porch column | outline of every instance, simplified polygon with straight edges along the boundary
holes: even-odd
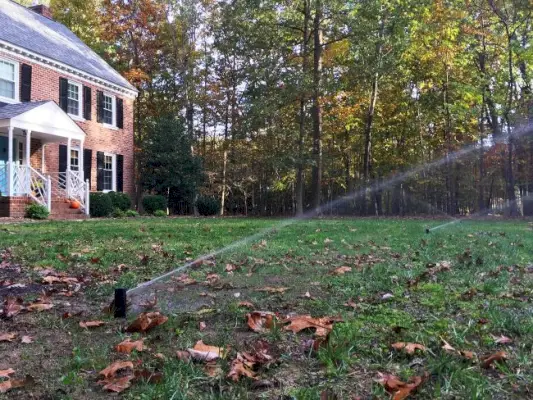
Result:
[[[82,181],[84,181],[84,141],[82,140],[80,140],[79,151],[79,176],[80,176]]]
[[[26,166],[29,168],[31,165],[30,159],[31,155],[31,130],[27,130],[26,133],[26,149],[25,147],[26,153]]]
[[[13,175],[14,171],[13,158],[13,134],[14,128],[10,126],[8,129],[8,164],[7,185],[8,195],[10,198],[13,194],[13,180],[14,176]]]
[[[71,193],[71,187],[70,189],[71,183],[70,175],[71,173],[71,146],[72,142],[71,138],[68,138],[67,145],[67,165],[65,177],[66,181],[66,185],[67,195],[70,199]]]

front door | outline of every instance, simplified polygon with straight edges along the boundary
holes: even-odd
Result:
[[[7,171],[8,149],[8,138],[4,136],[0,136],[0,195],[4,197],[7,193]]]

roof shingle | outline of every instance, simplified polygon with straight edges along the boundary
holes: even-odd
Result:
[[[55,60],[117,85],[132,90],[136,90],[130,83],[85,44],[65,26],[32,11],[10,0],[0,0],[0,40],[4,41],[51,59]]]
[[[9,119],[13,118],[46,103],[47,103],[51,100],[46,101],[28,102],[24,103],[10,104],[0,106],[0,120]]]

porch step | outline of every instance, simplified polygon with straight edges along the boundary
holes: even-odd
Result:
[[[65,201],[64,199],[53,199],[51,206],[51,212],[49,218],[52,219],[85,219],[87,216],[79,209],[74,209],[70,208],[70,203]]]

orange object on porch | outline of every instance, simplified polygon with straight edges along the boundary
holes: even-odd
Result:
[[[70,202],[70,208],[75,209],[79,209],[81,205],[80,204],[78,201],[74,200]]]

